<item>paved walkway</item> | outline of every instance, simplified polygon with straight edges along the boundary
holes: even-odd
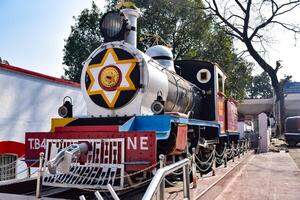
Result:
[[[289,150],[289,154],[293,159],[297,165],[300,170],[300,147],[299,145],[296,147],[290,147]]]
[[[232,160],[228,161],[227,168],[222,167],[224,166],[219,166],[216,170],[216,175],[214,176],[213,177],[211,172],[207,174],[202,177],[198,177],[197,186],[197,188],[194,188],[190,189],[191,199],[194,200],[196,199],[209,200],[215,199],[220,192],[221,192],[224,187],[224,185],[231,180],[226,179],[222,179],[226,174],[226,177],[234,177],[239,171],[241,167],[239,165],[243,166],[245,165],[241,163],[247,162],[247,159],[252,156],[252,152],[249,152],[243,156],[239,159],[236,156],[235,161],[236,162],[232,162]],[[165,189],[165,199],[170,200],[181,200],[183,199],[182,182],[177,182],[175,187],[170,187]],[[212,187],[214,188],[213,190],[209,190],[209,189],[219,181],[222,182],[216,186]],[[225,180],[226,183],[222,181],[219,180]],[[209,192],[205,192],[208,190],[210,191]],[[202,194],[205,193],[205,195]]]
[[[230,183],[226,187],[220,195],[215,199],[220,200],[300,200],[300,171],[296,164],[293,160],[288,153],[274,153],[270,152],[265,154],[252,155],[247,164],[243,166],[243,167]]]

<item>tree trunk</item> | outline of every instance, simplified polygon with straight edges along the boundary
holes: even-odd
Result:
[[[277,123],[276,130],[276,135],[278,136],[282,135],[282,134],[284,130],[284,126],[283,126],[285,118],[284,115],[284,100],[283,85],[282,87],[279,81],[278,82],[277,73],[278,69],[276,67],[275,69],[266,62],[258,53],[254,48],[251,42],[248,38],[244,38],[245,44],[247,47],[249,53],[254,59],[269,76],[276,96],[276,105],[279,105],[279,114],[276,120],[276,125]]]
[[[285,121],[285,103],[284,88],[283,90],[284,84],[279,84],[279,91],[276,95],[276,104],[279,105],[279,119],[276,119],[280,122],[278,123],[277,121],[276,134],[277,136],[281,136],[285,131],[285,125],[284,127]]]

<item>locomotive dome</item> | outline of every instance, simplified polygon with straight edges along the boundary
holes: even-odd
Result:
[[[146,54],[150,56],[150,57],[154,59],[163,66],[169,70],[175,72],[174,65],[173,57],[173,53],[172,53],[171,49],[165,46],[159,45],[155,45],[157,46],[150,47],[146,52]]]

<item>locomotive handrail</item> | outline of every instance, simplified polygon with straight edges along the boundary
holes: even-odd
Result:
[[[184,170],[183,177],[184,185],[183,183],[184,191],[184,198],[188,199],[190,198],[189,185],[189,169],[190,159],[186,158],[175,163],[159,169],[156,173],[151,182],[142,199],[143,200],[151,200],[159,188],[159,193],[160,199],[164,199],[164,184],[162,184],[166,176],[175,171],[181,168]]]

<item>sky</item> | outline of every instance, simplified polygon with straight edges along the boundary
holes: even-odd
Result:
[[[84,8],[91,8],[92,0],[9,0],[0,0],[0,57],[3,59],[8,60],[11,65],[60,78],[64,72],[62,63],[63,61],[63,50],[65,42],[71,31],[71,25],[75,24],[74,16],[78,16]],[[100,7],[104,7],[105,0],[96,0],[95,3]]]
[[[70,33],[72,25],[76,23],[72,16],[78,16],[84,8],[90,8],[92,0],[4,0],[0,0],[0,57],[9,61],[11,65],[38,72],[56,77],[61,77],[64,71],[63,60],[63,53],[64,41]],[[281,59],[283,67],[279,73],[280,79],[284,74],[293,75],[293,81],[300,81],[300,38],[295,42],[293,35],[275,28],[271,35],[275,37],[272,46],[268,47],[270,53],[265,56],[265,59],[272,64]],[[290,21],[300,24],[300,9],[284,18],[286,21]],[[94,0],[98,7],[103,8],[106,0]],[[255,73],[260,73],[261,71],[259,67],[255,66]],[[243,45],[237,43],[237,48],[242,49]]]

